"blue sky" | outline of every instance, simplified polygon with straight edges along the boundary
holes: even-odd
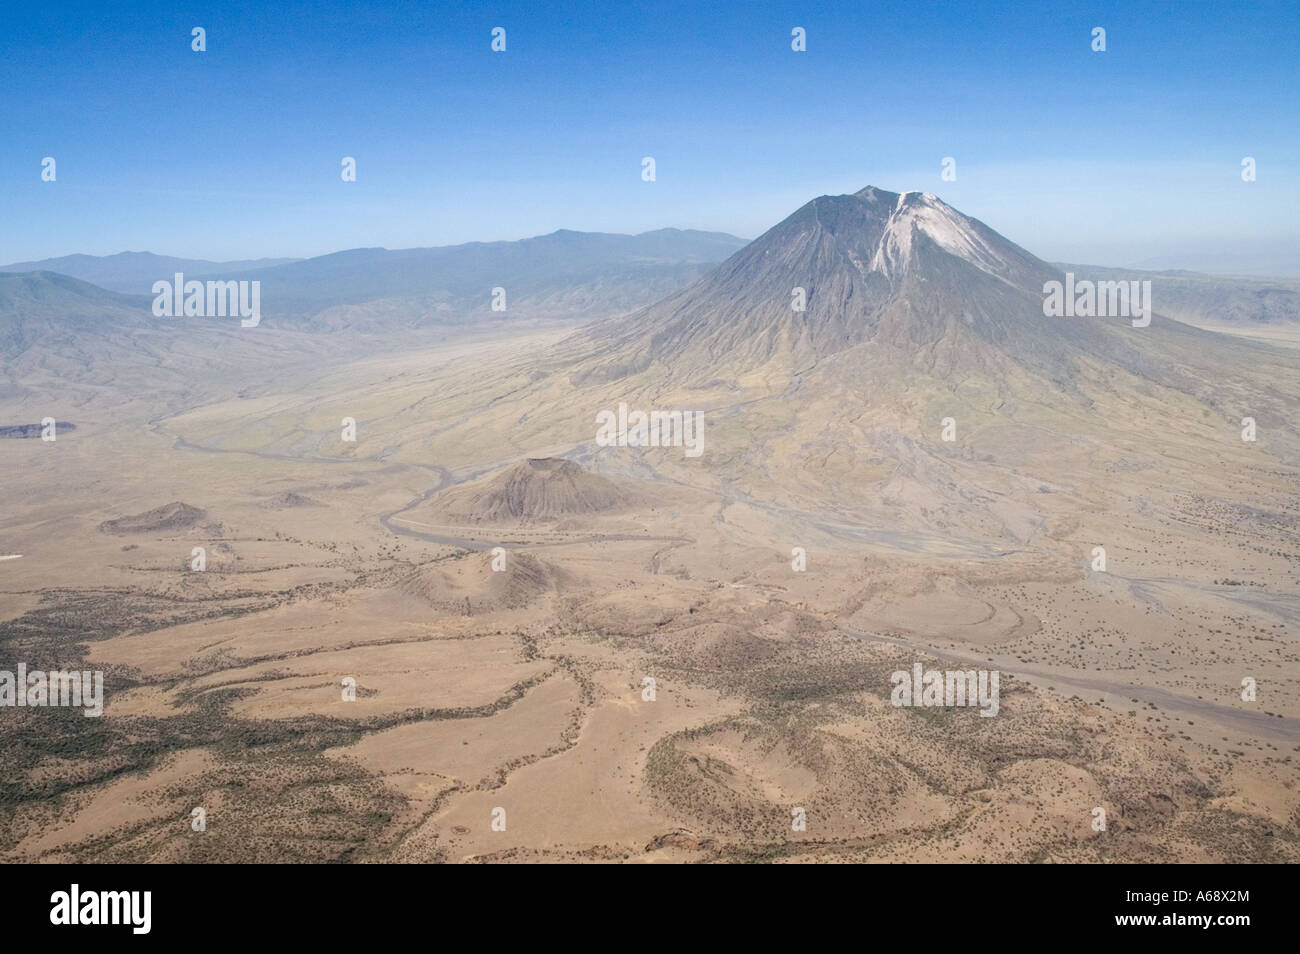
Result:
[[[6,106],[0,164],[0,262],[130,249],[213,259],[311,255],[357,246],[409,247],[529,236],[561,228],[631,232],[669,226],[723,230],[753,238],[813,196],[874,186],[932,191],[1044,258],[1119,265],[1151,260],[1202,268],[1217,258],[1287,254],[1300,262],[1300,3],[931,3],[927,2],[681,3],[397,3],[318,3],[5,4],[0,15],[0,76]],[[358,182],[340,181],[343,156],[356,157]],[[807,29],[807,53],[789,48],[793,26]],[[207,52],[190,51],[193,26],[207,29]],[[641,181],[641,157],[656,158],[657,182]],[[956,158],[957,181],[940,181],[941,158]],[[1243,156],[1257,159],[1258,181],[1241,181]],[[507,29],[507,52],[489,49],[494,26]],[[1107,52],[1089,48],[1094,26],[1107,29]],[[57,160],[57,182],[39,178],[44,156]]]

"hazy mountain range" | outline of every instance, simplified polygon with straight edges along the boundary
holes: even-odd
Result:
[[[319,346],[318,335],[271,341],[239,334],[238,320],[157,318],[151,313],[152,284],[183,270],[186,279],[261,280],[264,327],[315,333],[333,331],[370,336],[369,348],[393,348],[394,334],[424,331],[434,335],[466,335],[494,325],[542,320],[574,323],[634,310],[682,288],[746,243],[726,234],[666,229],[634,236],[564,231],[526,240],[410,250],[358,249],[285,264],[232,262],[205,276],[203,269],[219,264],[133,252],[104,257],[76,256],[0,268],[0,395],[19,392],[38,367],[70,383],[103,385],[122,378],[123,369],[139,367],[154,387],[181,394],[209,379],[203,370],[309,360]],[[493,287],[506,288],[506,312],[490,311]],[[61,272],[60,267],[99,279],[99,283]],[[124,393],[114,390],[99,392],[100,401]]]
[[[155,280],[171,281],[174,273],[181,270],[187,279],[258,280],[262,283],[262,310],[265,315],[287,317],[299,322],[332,308],[384,301],[390,305],[362,313],[332,314],[316,323],[372,323],[377,317],[423,324],[490,309],[492,288],[505,288],[507,310],[539,316],[602,315],[641,306],[686,284],[745,244],[745,240],[722,233],[664,229],[635,235],[561,231],[523,240],[397,250],[378,248],[352,249],[308,259],[216,263],[129,252],[101,258],[81,255],[5,266],[0,272],[54,271],[113,290],[148,295]]]
[[[353,249],[307,259],[274,258],[217,262],[132,251],[106,256],[76,255],[0,266],[0,273],[47,273],[79,280],[120,295],[97,299],[110,310],[138,308],[155,283],[182,271],[188,279],[245,279],[263,281],[263,313],[291,326],[381,332],[386,328],[454,324],[469,315],[489,312],[491,288],[503,287],[514,316],[581,320],[630,311],[672,295],[745,246],[747,241],[725,233],[665,229],[634,235],[560,231],[524,240],[401,250]],[[1054,262],[1049,268],[1092,280],[1153,280],[1157,312],[1199,326],[1291,325],[1300,322],[1300,279],[1218,275],[1180,270],[1151,271]],[[0,281],[0,309],[12,313],[20,301],[53,315],[66,306],[70,317],[87,314],[97,300],[95,290],[52,279],[42,291],[40,280]],[[810,215],[825,214],[834,229],[834,197],[823,197]],[[758,258],[751,251],[735,280],[744,285]],[[753,299],[753,288],[747,286],[736,301]]]
[[[1300,279],[1271,277],[1227,276],[1183,270],[1143,271],[1087,265],[1057,263],[1056,268],[1074,273],[1077,278],[1092,280],[1118,280],[1151,279],[1156,297],[1155,306],[1160,313],[1197,325],[1293,324],[1300,320]]]
[[[0,267],[0,272],[19,272],[48,271],[80,279],[109,290],[127,293],[148,294],[155,281],[167,279],[177,271],[186,273],[187,277],[197,277],[229,271],[251,271],[298,261],[291,258],[271,258],[222,262],[181,258],[145,252],[124,251],[113,255],[99,256],[76,254],[36,261],[20,262]]]

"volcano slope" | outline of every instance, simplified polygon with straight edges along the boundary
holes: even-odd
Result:
[[[122,610],[67,646],[118,678],[103,720],[114,765],[75,785],[75,765],[32,759],[19,806],[6,819],[16,857],[165,858],[305,857],[357,860],[1296,861],[1299,857],[1297,606],[1300,375],[1290,353],[1162,319],[1134,328],[1126,318],[1044,318],[1043,285],[1062,274],[932,195],[867,190],[815,199],[692,285],[652,306],[555,340],[521,340],[336,367],[160,417],[151,434],[170,445],[151,491],[77,519],[45,512],[46,526],[92,542]],[[891,706],[892,673],[915,665],[1001,672],[999,711]],[[597,440],[598,415],[702,411],[702,451]],[[171,537],[143,533],[128,555],[95,526],[175,500],[203,509],[212,523]],[[8,624],[8,639],[39,647],[42,623],[81,594],[46,594]],[[201,578],[177,570],[175,554],[205,540],[221,555]],[[176,821],[190,804],[212,804],[219,823],[198,839]],[[68,826],[52,833],[49,809],[28,796],[54,778]],[[266,508],[272,492],[308,495],[320,508]],[[167,758],[142,759],[131,743],[155,734]],[[360,421],[355,444],[337,442],[337,420]],[[351,676],[358,695],[340,702],[339,680]],[[30,529],[10,549],[39,549]]]

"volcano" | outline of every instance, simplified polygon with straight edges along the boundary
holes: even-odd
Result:
[[[1080,360],[1092,356],[1147,376],[1160,371],[1151,351],[1136,345],[1120,319],[1068,319],[1044,317],[1044,284],[1065,278],[1061,271],[927,192],[893,193],[869,185],[855,194],[815,198],[686,289],[630,315],[594,326],[580,335],[597,352],[573,372],[574,383],[609,381],[658,366],[674,382],[699,384],[718,377],[720,371],[741,375],[775,363],[795,373],[850,349],[869,343],[901,349],[933,370],[949,373],[991,369],[985,349],[990,346],[1020,365],[1069,388]],[[1185,327],[1161,318],[1158,333],[1188,336]]]
[[[529,363],[529,381],[484,416],[521,450],[562,447],[597,474],[672,481],[738,498],[787,526],[798,520],[847,544],[896,531],[916,534],[893,542],[934,552],[956,543],[970,552],[1034,540],[1052,523],[1101,504],[1100,475],[1180,471],[1186,461],[1240,462],[1251,448],[1239,435],[1250,421],[1268,433],[1267,457],[1288,467],[1300,463],[1300,447],[1287,420],[1300,386],[1290,354],[1267,346],[1204,331],[1161,315],[1159,278],[1152,281],[1150,324],[1136,328],[1127,317],[1053,317],[1045,314],[1046,289],[1068,275],[928,192],[894,193],[870,186],[854,194],[815,198],[694,283],[644,309],[584,327]],[[675,461],[655,448],[629,455],[594,446],[596,413],[623,401],[634,407],[701,411],[709,422],[710,448],[699,461]],[[470,434],[454,428],[437,436],[438,452],[453,456]]]

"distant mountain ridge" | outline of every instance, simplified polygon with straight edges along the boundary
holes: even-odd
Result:
[[[1158,310],[1179,320],[1194,324],[1228,326],[1300,324],[1300,279],[1231,276],[1183,270],[1146,271],[1089,265],[1058,263],[1056,267],[1074,273],[1078,278],[1092,280],[1123,280],[1150,279],[1153,284],[1153,296]]]
[[[52,272],[38,271],[25,273],[0,273],[0,358],[17,355],[49,333],[65,334],[131,327],[144,328],[151,317],[148,297],[115,292],[72,277]]]
[[[599,314],[636,308],[682,287],[747,243],[724,233],[665,229],[634,235],[561,231],[527,239],[401,250],[353,249],[260,271],[223,276],[235,279],[261,278],[266,314],[310,317],[329,307],[355,305],[376,301],[418,299],[453,316],[490,311],[493,288],[504,288],[507,308]],[[580,295],[576,309],[552,300]]]
[[[188,279],[260,280],[263,312],[302,324],[323,311],[383,301],[392,305],[360,314],[330,315],[323,321],[336,324],[373,321],[419,323],[457,319],[470,312],[490,310],[493,287],[505,288],[507,308],[539,314],[597,317],[637,308],[679,289],[746,244],[745,240],[724,233],[664,228],[635,235],[562,230],[528,239],[412,249],[356,248],[307,259],[216,263],[131,252],[102,258],[81,256],[4,266],[0,272],[52,271],[91,282],[105,289],[150,294],[153,281],[170,281],[177,270]]]
[[[186,273],[188,278],[221,271],[252,271],[299,261],[291,258],[271,258],[222,262],[159,255],[149,252],[125,252],[105,256],[77,254],[37,261],[21,262],[0,266],[0,273],[47,271],[76,278],[112,291],[142,295],[149,294],[155,281],[164,280],[178,271]]]

